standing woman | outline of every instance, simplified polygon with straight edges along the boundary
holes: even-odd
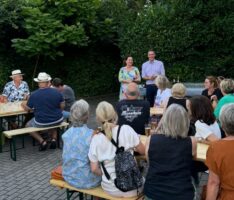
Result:
[[[120,84],[120,89],[119,100],[125,99],[126,98],[124,94],[128,84],[132,82],[134,82],[139,83],[141,80],[140,74],[138,68],[134,66],[133,65],[133,58],[130,56],[128,56],[125,61],[126,66],[122,67],[119,72],[119,76],[118,76]]]

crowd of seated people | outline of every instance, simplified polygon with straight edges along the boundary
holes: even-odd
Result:
[[[136,122],[129,123],[125,110],[131,111],[131,104],[139,103],[139,105],[146,101],[137,99],[139,93],[136,83],[129,83],[126,88],[125,93],[126,99],[122,100],[118,103],[115,111],[113,106],[107,102],[102,102],[97,106],[96,113],[97,122],[101,130],[92,137],[89,151],[87,155],[90,163],[90,170],[96,175],[101,177],[101,185],[104,191],[111,195],[118,197],[129,197],[138,195],[136,190],[125,192],[119,190],[114,183],[116,177],[114,163],[115,151],[116,149],[111,142],[111,138],[116,140],[118,128],[121,127],[120,140],[121,145],[128,149],[133,153],[133,150],[145,155],[149,165],[148,171],[143,188],[139,188],[139,191],[143,190],[146,199],[186,199],[184,200],[194,199],[195,191],[193,178],[196,184],[197,173],[203,171],[210,170],[207,194],[207,198],[212,199],[213,191],[219,188],[223,188],[223,195],[230,195],[234,189],[232,183],[229,183],[230,179],[223,174],[225,170],[230,170],[230,168],[226,169],[216,166],[216,161],[212,159],[219,148],[224,148],[228,141],[232,140],[231,119],[234,124],[234,119],[230,115],[228,121],[226,115],[231,114],[224,106],[218,119],[216,118],[212,102],[214,97],[211,99],[205,95],[199,95],[186,99],[186,87],[181,83],[177,83],[172,86],[171,95],[168,95],[163,106],[167,106],[165,110],[158,128],[156,134],[151,135],[146,142],[145,146],[140,142],[138,134],[143,134],[135,130]],[[207,159],[206,164],[193,160],[196,153],[196,144],[201,141],[212,144],[207,155],[212,158]],[[233,91],[233,81],[230,79],[224,79],[220,84],[221,91],[224,96],[220,98],[222,104],[222,98],[225,98],[225,90],[232,99]],[[106,169],[111,176],[110,180],[107,178],[101,166],[102,161]],[[194,133],[188,137],[189,127],[192,122],[194,129]],[[221,139],[221,126],[228,137]],[[167,80],[164,76],[158,76],[158,80]],[[234,101],[230,104],[226,105],[233,109]],[[232,93],[227,92],[228,87],[232,87]],[[125,118],[118,121],[118,116]],[[213,143],[215,149],[211,150]],[[228,163],[230,158],[226,158]],[[233,166],[231,161],[229,165]]]
[[[96,109],[96,121],[99,127],[98,132],[87,127],[89,115],[89,104],[84,100],[75,101],[73,92],[71,92],[72,100],[67,110],[71,126],[63,135],[62,173],[66,182],[77,188],[91,188],[101,185],[104,191],[115,197],[128,197],[137,196],[140,192],[144,193],[146,199],[185,200],[194,200],[194,187],[199,183],[197,173],[209,170],[209,176],[207,194],[207,200],[221,199],[231,199],[234,193],[233,175],[234,163],[232,157],[233,153],[234,95],[234,80],[224,78],[220,81],[213,76],[207,76],[204,83],[205,87],[201,94],[190,98],[186,98],[186,87],[181,83],[175,83],[170,90],[170,83],[164,72],[162,63],[154,60],[155,53],[149,50],[148,54],[149,60],[144,65],[143,79],[148,81],[147,90],[150,101],[139,99],[139,91],[138,84],[141,79],[139,71],[133,67],[132,57],[128,57],[126,62],[125,71],[120,73],[120,78],[131,76],[130,69],[135,69],[134,73],[137,77],[131,81],[122,81],[121,100],[117,103],[116,107],[105,101],[100,102]],[[27,126],[38,127],[46,127],[60,124],[64,119],[63,111],[66,99],[62,81],[57,78],[51,83],[52,78],[46,72],[40,72],[35,80],[40,88],[27,97],[28,101],[21,104],[25,110],[33,110],[34,116],[27,124]],[[116,149],[111,140],[117,141],[119,131],[119,145],[132,154],[136,152],[146,157],[149,168],[142,187],[125,192],[121,191],[115,184],[116,174],[115,161]],[[144,134],[145,124],[150,123],[150,105],[152,108],[152,89],[157,89],[153,99],[153,105],[165,108],[156,132],[148,138],[146,144],[141,143],[140,135]],[[197,141],[210,144],[205,163],[194,161]],[[39,151],[47,149],[48,142],[37,132],[31,134],[39,143]],[[50,129],[51,134],[50,149],[56,148],[56,130]],[[155,65],[160,65],[161,72],[156,71],[156,76],[150,68]],[[20,75],[22,80],[21,71],[18,75],[12,72],[12,77]],[[111,177],[106,177],[105,170]],[[189,127],[193,125],[192,132]]]

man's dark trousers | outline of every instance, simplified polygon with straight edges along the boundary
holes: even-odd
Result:
[[[158,89],[155,84],[148,84],[150,85],[146,85],[146,98],[149,102],[150,103],[150,107],[153,107],[154,105],[155,97],[157,93],[157,89]]]

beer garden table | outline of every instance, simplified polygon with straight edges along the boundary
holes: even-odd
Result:
[[[14,102],[0,103],[0,153],[2,152],[3,140],[3,133],[2,135],[3,127],[3,118],[6,117],[15,116],[19,116],[25,114],[29,113],[28,112],[24,110],[21,104],[24,101],[16,101],[18,102]]]
[[[159,107],[151,107],[150,110],[150,116],[157,115],[163,115],[164,109],[165,108]]]
[[[196,157],[195,155],[194,160],[201,161],[201,162],[205,162],[206,158],[206,154],[209,146],[209,144],[202,143],[198,142],[197,144]],[[141,135],[140,137],[140,141],[145,145],[146,142],[148,137],[144,135]]]

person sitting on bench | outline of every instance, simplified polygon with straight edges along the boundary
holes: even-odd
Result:
[[[74,187],[82,189],[86,189],[93,188],[100,185],[101,180],[101,176],[97,176],[91,172],[90,164],[88,156],[89,149],[93,133],[93,130],[88,128],[86,124],[88,120],[89,114],[89,104],[84,100],[79,100],[74,103],[71,108],[70,116],[72,127],[67,130],[62,136],[63,144],[63,152],[62,156],[63,160],[62,171],[63,177],[67,183]]]
[[[27,111],[33,110],[35,117],[28,122],[26,126],[29,127],[38,127],[40,128],[45,127],[49,127],[54,126],[60,124],[63,120],[63,116],[62,111],[64,107],[64,100],[62,95],[56,89],[50,88],[50,84],[51,76],[44,72],[39,73],[37,78],[34,78],[34,82],[38,82],[39,89],[33,92],[29,99],[27,103],[22,103],[22,107]],[[42,138],[38,132],[33,132],[29,133],[40,143],[39,151],[47,150],[47,141]],[[51,129],[47,131],[52,138],[50,148],[55,150],[56,146],[57,133],[56,129]]]
[[[109,103],[104,101],[99,103],[96,109],[96,115],[97,123],[102,127],[102,131],[97,134],[93,137],[90,145],[89,154],[88,154],[91,164],[91,170],[96,174],[102,176],[102,180],[101,185],[104,191],[108,193],[109,195],[117,197],[133,197],[138,195],[138,193],[141,193],[143,188],[134,189],[126,192],[123,192],[118,189],[114,183],[116,177],[115,162],[116,149],[111,142],[111,137],[117,142],[117,138],[119,125],[117,125],[117,114],[114,109],[114,107]],[[122,125],[120,131],[119,129],[119,134],[118,143],[120,147],[124,147],[125,150],[133,153],[133,149],[144,156],[145,150],[144,146],[141,142],[136,132],[128,125]],[[110,179],[103,173],[100,167],[99,162],[103,162],[103,166],[105,166],[105,168],[110,177]]]

